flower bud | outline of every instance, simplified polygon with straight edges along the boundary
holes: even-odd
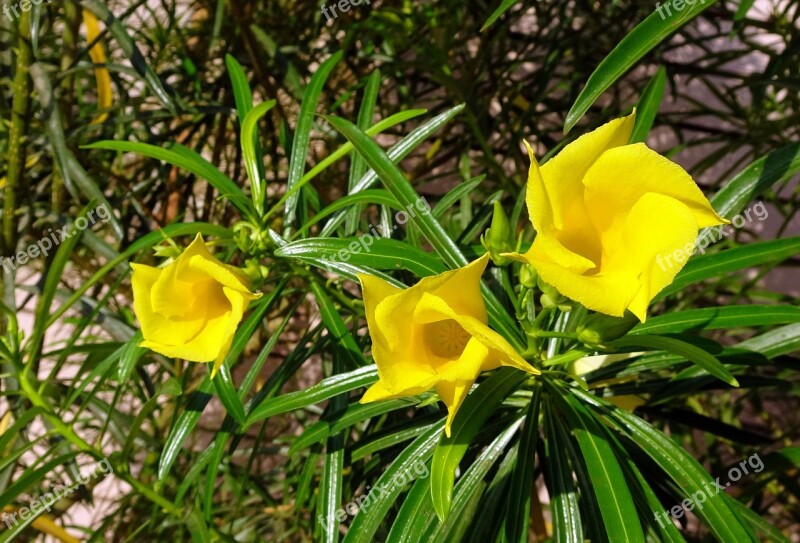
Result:
[[[596,313],[588,317],[577,329],[579,340],[585,344],[594,345],[605,343],[619,338],[623,336],[639,322],[638,318],[628,311],[623,317],[613,317],[600,313]]]
[[[514,250],[514,239],[512,230],[508,219],[499,201],[495,201],[491,226],[481,237],[481,242],[484,247],[490,254],[492,261],[499,266],[507,265],[511,262],[509,258],[500,255]]]
[[[529,289],[532,289],[536,287],[538,277],[538,273],[536,271],[532,266],[528,265],[523,265],[520,270],[519,279],[520,284]]]

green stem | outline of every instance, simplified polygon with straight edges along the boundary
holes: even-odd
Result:
[[[28,70],[32,60],[32,54],[30,42],[31,12],[23,10],[18,22],[18,42],[15,77],[14,79],[11,127],[9,133],[9,142],[7,158],[8,166],[7,183],[4,192],[3,227],[3,254],[10,257],[16,249],[17,240],[16,221],[17,196],[19,184],[24,174],[27,132],[29,122],[31,89],[32,85]]]

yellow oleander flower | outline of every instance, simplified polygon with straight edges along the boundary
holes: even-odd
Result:
[[[529,365],[501,335],[489,328],[486,308],[480,290],[480,279],[489,259],[488,253],[465,267],[423,279],[413,287],[401,289],[373,276],[359,274],[369,330],[373,343],[372,352],[378,369],[379,381],[369,388],[361,399],[361,403],[420,394],[434,387],[449,410],[445,430],[449,437],[453,418],[480,372],[504,366],[511,366],[533,374],[541,373]]]
[[[628,144],[636,114],[612,121],[570,143],[557,155],[540,168],[530,147],[526,141],[531,161],[526,198],[529,214],[537,234],[530,250],[523,255],[508,255],[533,265],[543,281],[555,287],[560,293],[590,309],[613,316],[622,316],[627,308],[644,322],[649,303],[658,292],[671,283],[693,250],[699,229],[728,222],[717,214],[689,174],[678,165],[661,156],[642,143]]]
[[[144,339],[140,345],[166,356],[197,362],[215,362],[212,372],[212,377],[216,374],[230,348],[234,334],[250,302],[262,295],[251,293],[247,276],[237,268],[224,264],[210,254],[201,235],[199,233],[190,246],[175,260],[162,269],[140,264],[131,264],[133,270],[132,283],[134,299],[134,311],[139,321]]]

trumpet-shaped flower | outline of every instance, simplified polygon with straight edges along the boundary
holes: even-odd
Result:
[[[544,281],[557,289],[560,293],[590,309],[613,316],[622,316],[627,308],[644,322],[649,303],[658,292],[671,283],[694,248],[699,229],[729,222],[717,214],[689,174],[678,165],[661,156],[642,143],[628,144],[634,123],[635,114],[612,121],[572,142],[542,167],[538,165],[532,149],[528,146],[531,163],[525,201],[537,236],[525,255],[509,255],[532,265]],[[683,258],[668,258],[679,253]]]
[[[463,268],[424,278],[412,288],[400,289],[374,276],[360,275],[368,325],[373,342],[372,352],[378,369],[379,381],[370,387],[361,399],[362,403],[419,394],[434,387],[448,410],[445,432],[449,437],[453,418],[480,372],[504,366],[510,366],[534,374],[540,373],[527,363],[502,336],[489,328],[486,309],[480,290],[480,279],[488,261],[488,254]]]
[[[131,264],[133,270],[132,283],[134,299],[134,311],[139,321],[144,339],[140,345],[166,356],[197,362],[214,362],[212,377],[216,374],[231,346],[234,334],[250,302],[262,295],[251,293],[247,276],[238,269],[221,262],[210,254],[200,234],[179,257],[162,269],[140,264]]]

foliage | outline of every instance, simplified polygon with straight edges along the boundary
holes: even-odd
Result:
[[[798,206],[798,16],[797,5],[777,2],[768,18],[759,18],[746,2],[711,2],[664,22],[649,4],[550,0],[531,2],[372,2],[327,22],[318,3],[305,1],[81,1],[43,3],[17,18],[0,17],[0,175],[3,197],[2,255],[6,259],[62,227],[74,233],[50,253],[3,275],[0,507],[16,510],[106,456],[115,471],[109,501],[94,480],[39,517],[0,532],[0,543],[45,532],[68,542],[59,525],[89,541],[527,541],[786,540],[798,527],[798,359],[800,324],[796,296],[771,289],[764,277],[796,266],[800,240],[789,234]],[[359,405],[363,389],[377,381],[356,273],[369,273],[403,286],[467,263],[484,252],[480,242],[498,201],[525,247],[534,234],[523,214],[527,158],[519,141],[528,140],[549,158],[572,139],[638,106],[637,138],[663,135],[669,156],[696,151],[702,156],[689,169],[703,184],[715,209],[729,219],[761,198],[780,221],[769,240],[747,227],[693,258],[650,308],[651,317],[620,338],[586,342],[587,312],[578,307],[544,306],[540,289],[527,283],[518,265],[494,268],[482,286],[492,326],[519,350],[532,343],[541,378],[504,368],[485,374],[459,411],[449,439],[442,434],[446,412],[434,393]],[[141,338],[131,306],[130,261],[158,265],[199,233],[213,240],[216,258],[246,270],[264,296],[251,304],[220,373],[212,381],[209,366],[168,359],[137,346]],[[680,528],[657,521],[656,514],[684,500],[757,451],[765,466],[714,497]],[[430,475],[376,494],[371,505],[341,523],[327,520],[349,502],[393,481],[422,460]],[[103,520],[90,527],[70,519],[95,495]],[[378,234],[368,250],[343,260],[329,258],[373,231]],[[103,204],[114,218],[82,231],[76,221]],[[732,64],[737,58],[765,54],[765,69],[747,74]],[[432,207],[396,228],[395,214],[422,199]],[[86,11],[102,24],[95,44],[86,41]],[[542,333],[531,338],[518,324],[516,316],[534,317]]]

